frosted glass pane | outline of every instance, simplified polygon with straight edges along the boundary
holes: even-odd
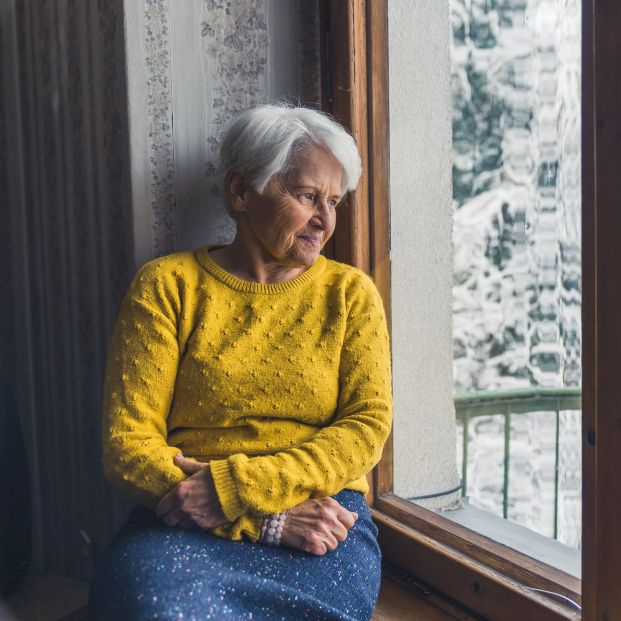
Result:
[[[581,387],[581,273],[580,256],[581,190],[580,63],[581,1],[575,0],[450,0],[453,113],[453,199],[454,221],[453,342],[455,395],[515,390]],[[504,446],[504,417],[496,415],[499,438],[489,438],[490,417],[471,419],[468,433],[467,495],[471,504],[501,514],[504,493],[505,517],[573,547],[581,547],[581,496],[580,411],[560,411],[558,433],[555,410],[540,411],[534,399],[532,412],[513,414],[510,422],[507,489],[503,490],[503,462],[499,463],[500,489],[485,465],[496,453],[498,441]],[[463,427],[460,423],[458,435],[458,465],[463,467]]]

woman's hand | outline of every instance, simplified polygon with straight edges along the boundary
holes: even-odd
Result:
[[[207,530],[222,525],[228,521],[223,512],[215,487],[208,463],[190,460],[179,454],[174,457],[174,463],[190,476],[180,483],[161,499],[156,508],[156,515],[169,525],[174,526],[178,525],[184,528],[193,528],[197,527],[202,530]]]
[[[309,499],[296,506],[289,511],[286,519],[281,538],[281,544],[316,555],[324,555],[330,550],[335,550],[339,543],[346,539],[349,531],[358,518],[358,514],[348,510],[332,497],[326,497],[319,499]]]
[[[189,460],[180,454],[175,456],[174,463],[190,476],[178,485],[159,501],[155,513],[168,525],[209,530],[227,522],[222,510],[211,475],[208,463]],[[310,499],[301,503],[289,510],[281,538],[281,544],[316,555],[323,555],[334,549],[347,538],[348,532],[358,518],[358,514],[346,509],[330,496],[319,499]]]

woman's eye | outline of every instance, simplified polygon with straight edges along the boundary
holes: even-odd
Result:
[[[314,194],[312,193],[304,193],[302,194],[301,195],[302,199],[313,202],[314,200]]]
[[[328,203],[332,208],[336,208],[338,204],[338,201],[334,199],[330,199],[328,202]]]

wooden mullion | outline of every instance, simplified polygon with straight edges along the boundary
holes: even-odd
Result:
[[[359,147],[362,163],[362,176],[352,199],[354,216],[350,220],[352,229],[351,248],[352,264],[370,274],[370,268],[369,191],[368,120],[367,87],[366,0],[348,0],[351,4],[352,26],[352,36],[353,44],[351,58],[351,69],[352,81],[349,86],[352,112],[352,133]]]
[[[371,255],[371,274],[380,292],[387,312],[390,308],[391,297],[390,244],[389,140],[388,75],[388,13],[387,0],[374,0],[368,4],[367,38],[367,58],[368,65],[367,96],[369,112],[368,121],[369,216]]]
[[[619,273],[621,266],[621,210],[619,204],[621,193],[621,83],[618,77],[621,49],[619,30],[621,26],[621,3],[583,0],[583,292],[583,531],[584,619],[588,621],[610,621],[621,618],[621,478],[619,474],[619,448],[621,444],[621,385],[619,381],[621,354],[621,280]]]
[[[324,68],[324,93],[322,99],[324,110],[330,113],[351,132],[358,146],[362,160],[363,172],[357,189],[349,195],[344,203],[339,206],[335,233],[325,249],[325,254],[329,257],[355,266],[370,273],[370,257],[368,199],[368,166],[366,80],[366,9],[364,0],[347,0],[343,2],[332,2],[325,0],[321,6],[320,22],[329,29],[322,35],[322,64]],[[325,82],[325,76],[329,77],[330,83]]]
[[[596,378],[596,286],[595,252],[596,246],[595,197],[594,176],[595,172],[594,149],[595,126],[594,121],[594,58],[593,47],[594,39],[593,0],[583,0],[582,13],[582,202],[582,382],[582,530],[583,620],[598,619],[596,596],[597,574],[597,562],[595,528],[597,512],[596,499],[596,468],[595,453],[587,440],[590,434],[595,434],[597,405]]]
[[[368,65],[367,84],[369,113],[368,118],[368,132],[369,210],[371,274],[382,297],[388,321],[389,333],[391,334],[391,279],[390,256],[389,129],[388,88],[388,9],[387,0],[374,0],[367,3],[367,61]],[[393,490],[393,431],[390,435],[384,447],[382,459],[373,472],[373,496],[377,498]]]

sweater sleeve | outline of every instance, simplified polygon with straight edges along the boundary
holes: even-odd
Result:
[[[317,432],[309,441],[273,455],[250,457],[240,453],[225,459],[211,461],[211,468],[215,484],[224,512],[228,519],[233,520],[247,511],[263,514],[279,513],[308,499],[334,495],[351,482],[365,475],[379,462],[383,446],[388,436],[392,420],[392,401],[389,339],[386,320],[381,298],[372,281],[365,276],[360,298],[350,309],[340,356],[339,373],[339,394],[336,415],[331,423]]]
[[[123,301],[108,350],[103,399],[102,438],[103,465],[105,477],[133,500],[154,510],[162,497],[188,476],[174,464],[173,457],[180,449],[167,443],[167,419],[173,396],[180,355],[177,325],[179,311],[177,299],[150,263],[138,272]],[[225,538],[258,540],[262,516],[245,513],[215,530],[215,534]]]
[[[166,420],[173,396],[179,356],[175,310],[169,297],[165,295],[161,278],[153,275],[153,271],[146,267],[138,273],[124,299],[113,332],[108,352],[103,400],[102,448],[104,473],[107,479],[132,499],[154,509],[162,496],[187,477],[173,462],[173,457],[180,450],[167,444]]]

